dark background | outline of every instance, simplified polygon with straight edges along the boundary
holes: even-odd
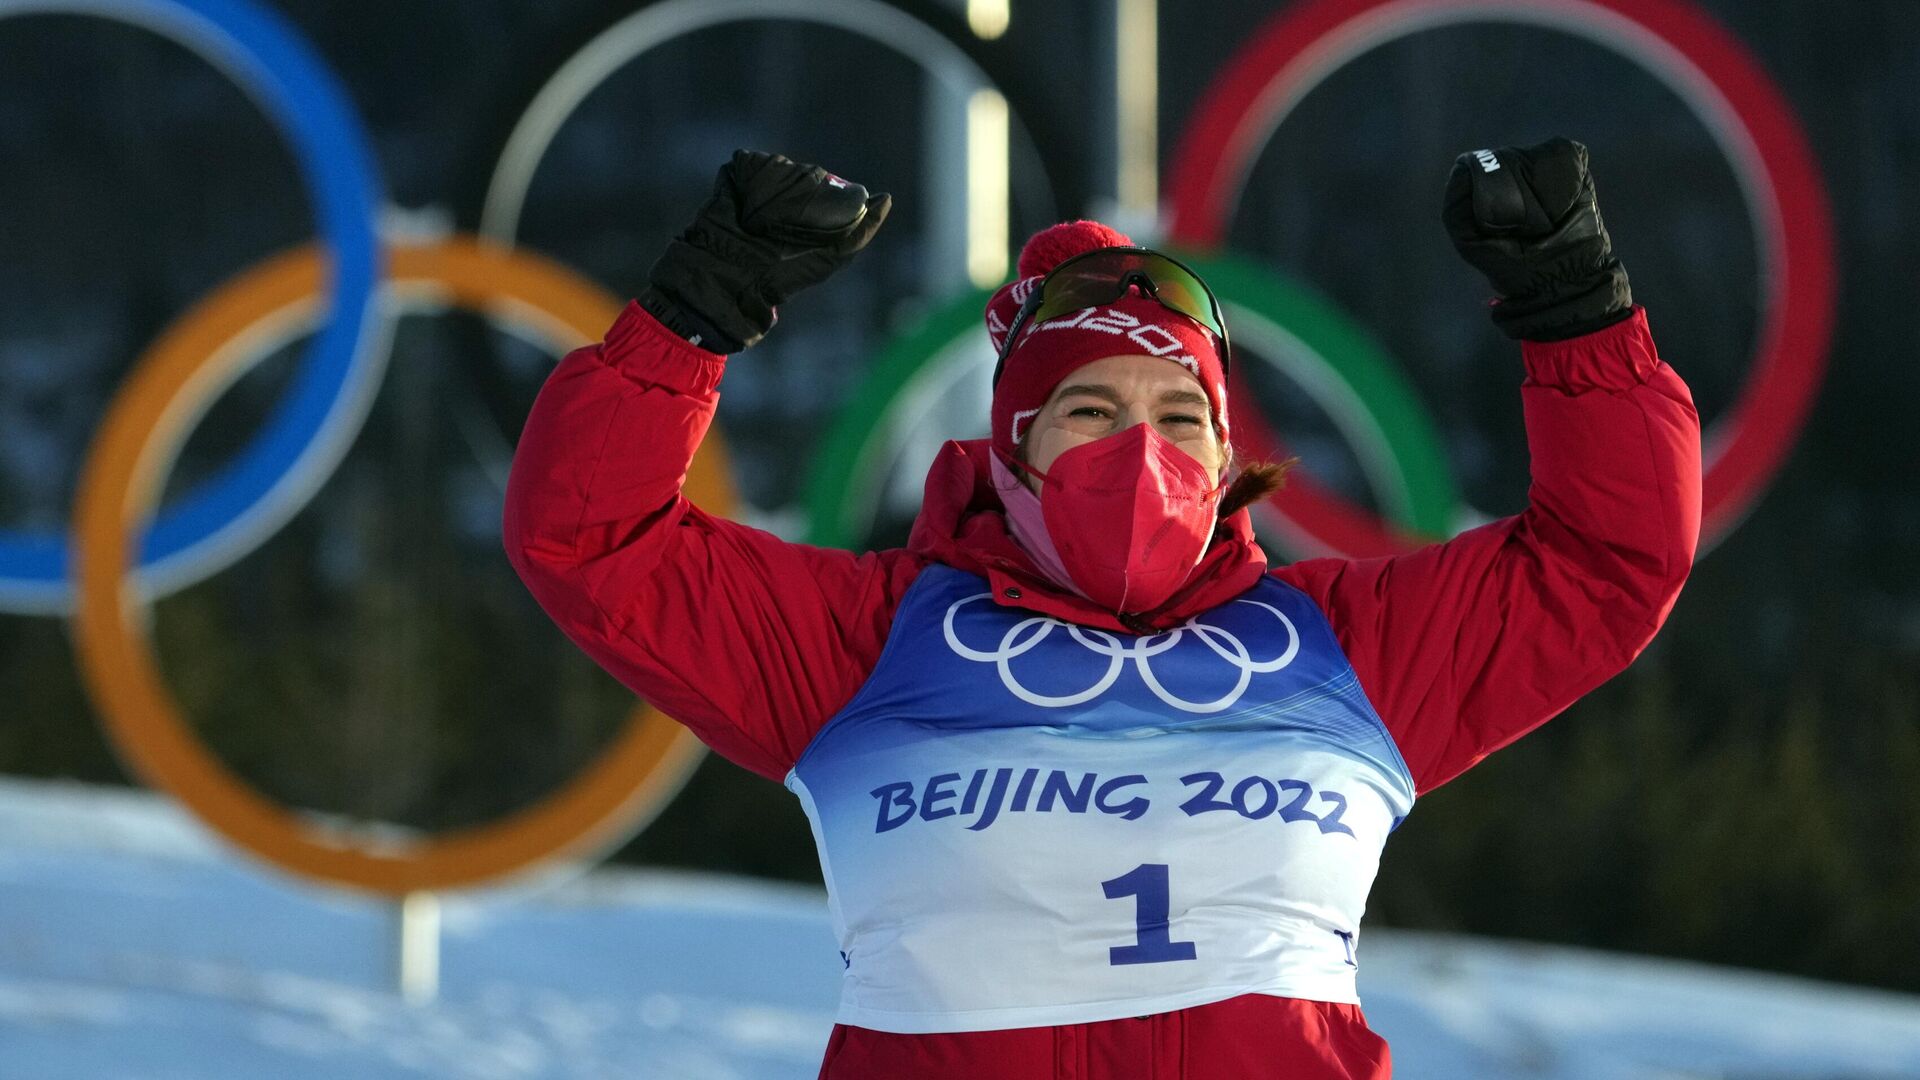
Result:
[[[1652,951],[1920,991],[1920,587],[1916,334],[1920,214],[1920,4],[1745,4],[1705,3],[1782,86],[1810,138],[1832,201],[1841,285],[1828,376],[1796,449],[1739,528],[1702,558],[1666,629],[1634,667],[1537,733],[1426,800],[1390,844],[1368,916],[1376,923]],[[293,805],[438,829],[487,819],[554,787],[599,747],[623,716],[627,695],[564,642],[515,581],[497,547],[498,471],[551,358],[460,314],[404,319],[374,414],[335,477],[287,527],[233,568],[156,605],[157,636],[171,685],[219,753],[258,786]],[[1317,288],[1381,339],[1439,422],[1462,491],[1490,514],[1523,506],[1527,476],[1515,349],[1484,319],[1484,284],[1455,259],[1436,221],[1441,184],[1456,152],[1566,133],[1589,143],[1607,221],[1668,361],[1689,381],[1709,422],[1739,391],[1756,331],[1756,252],[1733,175],[1677,99],[1622,58],[1554,31],[1482,26],[1433,30],[1368,53],[1313,93],[1263,151],[1230,232],[1232,249]],[[284,143],[246,97],[188,52],[146,32],[76,16],[0,19],[0,526],[54,528],[64,521],[85,446],[117,382],[167,323],[223,280],[312,234],[307,199]],[[936,301],[925,267],[928,158],[918,139],[926,82],[913,62],[839,30],[767,22],[703,31],[666,45],[608,82],[564,128],[530,195],[521,241],[628,295],[735,146],[774,148],[896,194],[895,218],[853,269],[790,305],[768,343],[731,360],[720,418],[750,519],[795,535],[811,451],[883,343]],[[378,5],[277,1],[343,80],[373,137],[396,219],[415,229],[471,228],[499,143],[536,85],[616,8],[580,2]],[[968,45],[1001,80],[1038,150],[1015,141],[1013,235],[1102,207],[1100,2],[1017,2],[1006,39]],[[710,757],[681,796],[616,859],[817,881],[813,844],[796,803],[778,787]],[[0,614],[0,772],[127,783],[80,684],[64,622]],[[1213,76],[1276,5],[1165,0],[1160,19],[1163,159]],[[285,383],[292,351],[246,377],[196,430],[173,482],[190,481],[243,439]],[[870,541],[897,542],[907,519],[894,512]],[[952,29],[956,13],[932,1],[912,9]]]

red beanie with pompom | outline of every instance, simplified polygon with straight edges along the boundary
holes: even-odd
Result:
[[[1228,421],[1225,378],[1213,335],[1197,322],[1136,291],[1104,305],[1078,311],[1021,330],[1021,338],[1007,360],[991,403],[992,445],[1012,458],[1032,421],[1062,380],[1084,364],[1115,355],[1155,355],[1179,364],[1197,379],[1212,405],[1213,419],[1223,444],[1228,441]],[[985,319],[996,352],[1001,347],[1025,299],[1053,269],[1069,258],[1102,248],[1135,245],[1127,236],[1099,222],[1083,220],[1054,225],[1033,235],[1024,246],[1017,264],[1020,278],[997,291],[986,306]]]

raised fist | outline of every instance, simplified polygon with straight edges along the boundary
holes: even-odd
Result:
[[[1628,317],[1633,306],[1626,272],[1612,252],[1609,237],[1599,213],[1585,145],[1558,136],[1533,146],[1471,151],[1457,157],[1447,184],[1441,218],[1458,252],[1487,277],[1498,295],[1491,318],[1512,338],[1558,340],[1592,332]]]
[[[664,324],[696,345],[722,354],[736,352],[759,341],[777,321],[776,307],[804,288],[826,279],[866,246],[884,222],[892,203],[889,194],[870,195],[865,188],[814,166],[758,151],[739,150],[718,172],[713,193],[690,224],[653,266],[640,302]]]

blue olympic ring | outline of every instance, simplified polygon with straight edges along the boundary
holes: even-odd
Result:
[[[368,140],[343,88],[298,33],[279,16],[246,0],[0,0],[0,18],[34,14],[95,15],[152,31],[189,49],[241,86],[290,142],[313,203],[319,234],[330,252],[331,315],[307,349],[286,396],[275,406],[258,436],[212,477],[161,512],[141,544],[140,579],[149,591],[183,587],[222,569],[290,518],[332,471],[354,437],[380,380],[386,351],[376,339],[385,324],[374,315],[383,254],[377,230],[382,193]],[[68,541],[64,535],[0,530],[0,610],[61,611],[70,604]]]

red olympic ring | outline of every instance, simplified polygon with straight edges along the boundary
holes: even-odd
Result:
[[[1739,398],[1706,432],[1702,550],[1735,528],[1779,467],[1800,431],[1824,371],[1834,316],[1835,272],[1829,201],[1810,146],[1786,99],[1745,47],[1716,21],[1685,0],[1311,0],[1275,15],[1226,66],[1203,97],[1174,161],[1168,192],[1169,238],[1183,247],[1207,252],[1222,246],[1230,211],[1259,152],[1285,115],[1312,87],[1353,57],[1388,40],[1440,25],[1487,19],[1565,29],[1610,47],[1666,79],[1713,132],[1744,188],[1760,254],[1763,300],[1753,364]],[[1293,516],[1319,515],[1321,537],[1338,536],[1350,557],[1397,552],[1424,541],[1398,534],[1372,514],[1296,476],[1281,494]],[[1272,453],[1280,444],[1253,409],[1245,411],[1240,426],[1252,450]]]

